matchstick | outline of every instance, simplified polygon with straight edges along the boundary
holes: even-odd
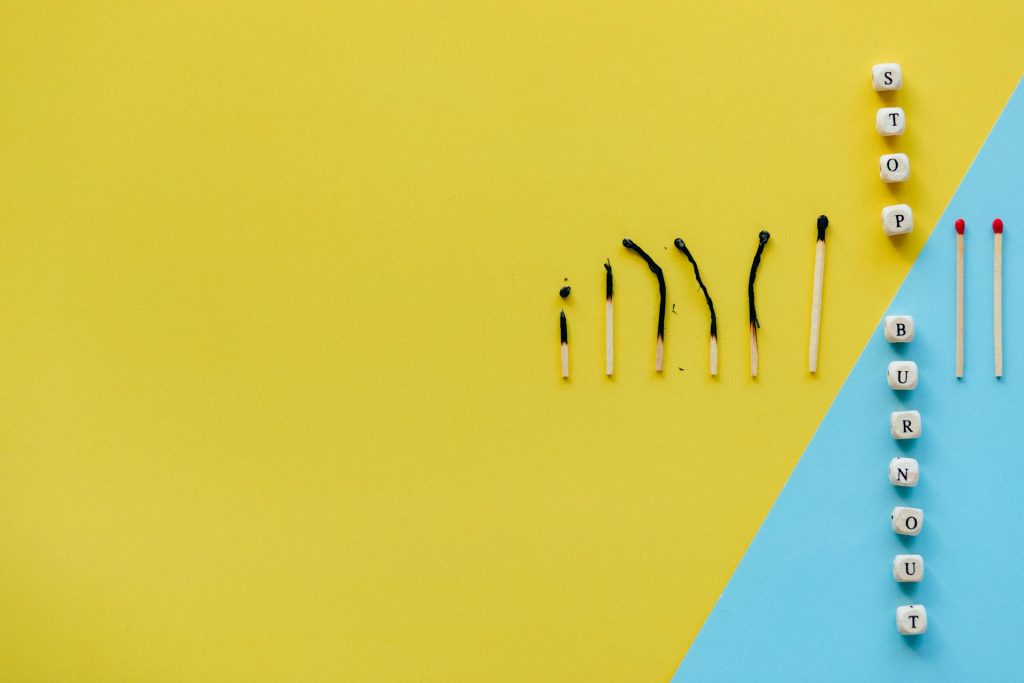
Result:
[[[633,251],[643,258],[657,279],[659,288],[659,308],[656,343],[655,371],[661,373],[663,364],[664,334],[665,309],[666,305],[666,286],[662,268],[641,248],[629,239],[623,239],[623,247]]]
[[[676,238],[674,244],[684,255],[692,265],[697,283],[704,295],[709,309],[710,317],[709,367],[711,376],[717,376],[718,368],[717,319],[712,299],[710,296],[707,288],[703,282],[696,262],[682,238]]]
[[[820,215],[817,220],[817,236],[813,288],[811,318],[809,353],[809,373],[816,373],[818,360],[822,299],[825,251],[825,231],[829,224],[828,218],[824,215]]]
[[[964,324],[964,240],[965,223],[963,219],[956,219],[955,224],[956,236],[956,328],[955,351],[955,370],[957,378],[963,378]]]
[[[567,322],[563,308],[560,313],[560,342],[561,364],[561,377],[566,380],[569,376],[569,350],[568,345]],[[562,299],[566,299],[572,290],[568,285],[560,289],[559,293]]]
[[[1002,377],[1003,371],[1002,326],[1002,244],[1003,222],[997,217],[992,224],[994,233],[993,292],[994,373],[997,378]]]
[[[604,267],[606,270],[606,374],[609,378],[613,375],[614,357],[614,347],[613,334],[614,326],[613,303],[613,278],[612,269],[610,265],[610,260],[606,260]]]
[[[757,378],[759,369],[759,358],[758,353],[757,330],[760,326],[756,311],[754,288],[756,274],[766,244],[771,236],[767,231],[760,231],[759,236],[759,243],[752,264],[748,284],[748,299],[750,330],[750,364],[751,376]]]

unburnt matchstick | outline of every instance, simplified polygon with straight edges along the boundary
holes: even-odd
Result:
[[[664,329],[666,298],[666,286],[662,268],[641,248],[629,239],[623,239],[623,247],[633,251],[643,258],[657,279],[659,288],[659,309],[657,330],[656,347],[655,368],[656,372],[662,372],[664,341]]]
[[[817,369],[819,345],[821,316],[825,250],[825,231],[829,224],[828,218],[824,215],[820,215],[817,220],[817,235],[813,286],[809,354],[809,373],[815,373]]]
[[[759,364],[757,335],[757,330],[760,326],[756,311],[754,286],[757,270],[760,264],[764,249],[770,237],[768,231],[760,231],[759,236],[759,243],[752,264],[748,284],[748,297],[750,332],[750,368],[752,377],[758,377]]]
[[[1003,223],[1001,219],[997,218],[992,223],[994,233],[993,272],[993,322],[994,344],[994,373],[997,378],[1002,377],[1003,371],[1002,324],[1002,243]]]
[[[957,219],[955,223],[956,239],[956,328],[955,351],[955,372],[957,378],[963,378],[964,332],[964,241],[965,223],[963,219]]]
[[[610,264],[610,260],[606,260],[604,267],[606,271],[606,375],[610,377],[613,375],[614,357],[613,332],[614,326],[613,303],[613,279],[612,268]]]
[[[710,321],[709,366],[711,376],[717,376],[718,368],[717,319],[712,299],[705,284],[703,283],[697,263],[682,238],[676,238],[674,244],[691,263],[697,283],[703,293],[709,309]]]
[[[561,364],[561,374],[562,378],[569,378],[569,353],[568,344],[567,321],[563,307],[560,313],[560,342]],[[559,294],[562,299],[566,299],[572,290],[569,286],[565,286],[560,289]]]

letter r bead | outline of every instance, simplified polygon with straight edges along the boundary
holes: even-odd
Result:
[[[896,411],[891,413],[890,420],[890,429],[892,437],[897,440],[914,439],[921,437],[922,425],[921,416],[919,411],[913,410],[908,411]]]

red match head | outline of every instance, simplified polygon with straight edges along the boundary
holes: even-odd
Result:
[[[965,230],[965,223],[963,219],[957,219],[955,222],[955,228],[957,233],[963,235]]]
[[[1003,230],[1003,223],[1001,219],[997,218],[993,221],[992,225],[994,233],[998,234],[1002,234]]]

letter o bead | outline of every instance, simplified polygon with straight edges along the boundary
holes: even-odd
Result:
[[[891,522],[893,531],[898,534],[903,535],[915,536],[919,534],[923,525],[924,513],[922,509],[898,506],[893,508],[891,515]]]
[[[910,176],[910,165],[908,156],[904,153],[882,154],[879,160],[879,171],[880,177],[884,182],[889,183],[903,182]]]

